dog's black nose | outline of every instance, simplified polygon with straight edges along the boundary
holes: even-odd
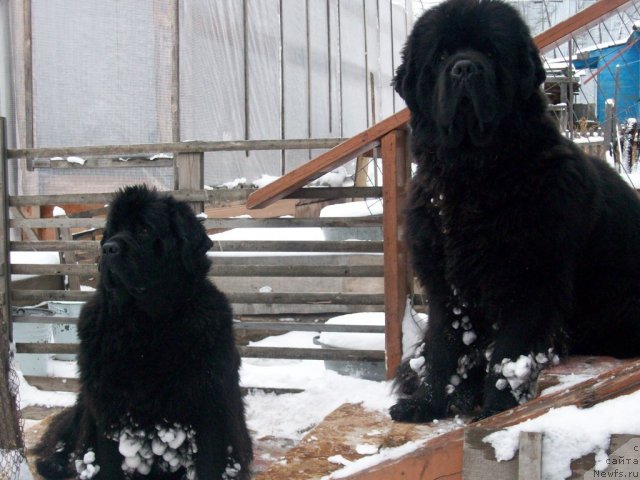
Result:
[[[118,243],[114,241],[108,241],[103,244],[102,249],[102,254],[105,255],[117,255],[120,251],[120,247]]]
[[[479,72],[478,66],[473,62],[469,60],[458,60],[453,66],[451,70],[451,76],[455,78],[463,78]]]

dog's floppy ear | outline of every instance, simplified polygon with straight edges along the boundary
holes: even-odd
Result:
[[[206,257],[206,253],[211,247],[214,244],[208,236],[204,227],[187,204],[170,199],[171,215],[174,232],[179,241],[179,255],[183,264],[188,271],[196,273],[201,269],[208,270],[209,263]]]

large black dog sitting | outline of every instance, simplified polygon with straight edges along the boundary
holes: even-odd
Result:
[[[82,310],[79,322],[80,351],[79,364],[81,389],[76,404],[55,417],[36,450],[38,471],[47,479],[68,478],[116,480],[126,478],[173,479],[249,479],[252,445],[245,423],[244,406],[240,395],[238,370],[240,359],[234,343],[231,310],[226,298],[206,278],[211,263],[205,254],[212,244],[204,229],[187,204],[141,186],[121,190],[112,202],[102,242],[100,283],[95,294]]]
[[[429,298],[429,322],[425,338],[413,357],[399,368],[395,383],[400,399],[391,409],[391,417],[400,421],[429,421],[458,411],[486,416],[529,400],[538,372],[565,354],[597,354],[627,357],[640,355],[640,202],[635,192],[604,162],[586,155],[562,136],[547,112],[547,103],[540,87],[546,76],[539,55],[525,23],[514,8],[498,0],[449,0],[426,12],[417,22],[403,50],[403,62],[397,71],[394,85],[411,110],[412,149],[419,168],[412,184],[407,223],[414,268]]]

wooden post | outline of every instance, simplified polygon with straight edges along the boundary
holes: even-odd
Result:
[[[614,139],[613,135],[615,123],[614,118],[615,113],[614,112],[615,105],[612,99],[607,99],[605,103],[605,116],[603,128],[604,130],[603,134],[604,140],[603,140],[605,151],[610,153],[613,158],[615,163],[617,163],[615,152],[615,149],[612,148]]]
[[[175,155],[174,160],[174,176],[175,190],[204,190],[204,153],[199,152],[197,153],[180,153]],[[204,204],[201,202],[190,203],[196,214],[204,212]]]
[[[68,251],[66,252],[60,252],[61,260],[61,264],[68,264],[73,265],[77,264],[76,252],[72,251]],[[67,241],[72,241],[73,239],[70,227],[58,227],[58,232],[60,240]],[[80,277],[77,275],[68,275],[68,285],[70,290],[80,290]],[[67,218],[66,216],[58,218]]]
[[[519,441],[520,439],[519,450],[518,480],[542,480],[542,433],[538,432],[520,432]]]
[[[405,130],[394,130],[382,137],[381,147],[383,167],[383,226],[384,238],[385,330],[386,372],[387,378],[391,378],[401,361],[402,355],[402,321],[404,316],[409,289],[408,274],[408,258],[405,237],[404,212],[409,181],[409,165]]]
[[[16,401],[11,383],[10,346],[12,339],[11,311],[9,299],[10,271],[9,254],[8,198],[7,169],[8,164],[6,152],[5,119],[0,116],[0,412],[0,450],[7,450],[11,451],[22,450],[23,444],[20,429],[20,425]]]

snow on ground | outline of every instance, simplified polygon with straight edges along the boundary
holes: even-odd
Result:
[[[372,215],[382,215],[383,211],[383,207],[382,200],[378,199],[369,199],[361,201],[356,201],[347,203],[331,205],[325,207],[321,210],[320,217],[326,218],[353,217],[360,217]]]
[[[72,405],[75,402],[76,394],[68,392],[52,392],[40,390],[28,384],[20,371],[16,371],[20,382],[19,387],[19,397],[21,409],[31,406],[56,407],[63,407]],[[66,362],[69,363],[76,363],[74,362]]]

